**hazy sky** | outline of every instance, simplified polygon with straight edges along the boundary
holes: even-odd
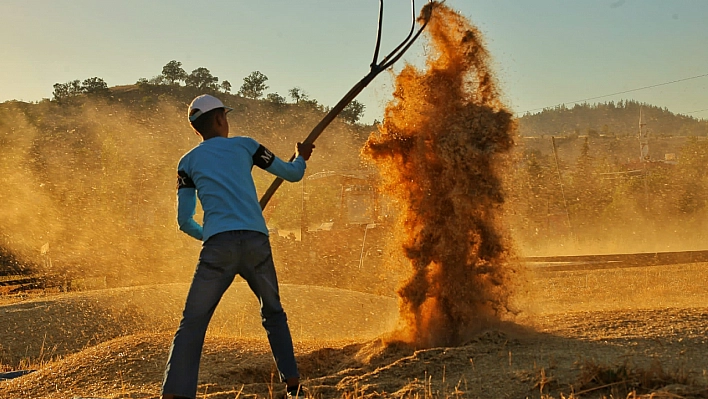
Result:
[[[51,97],[53,83],[98,76],[111,86],[133,84],[140,78],[157,76],[168,61],[179,60],[187,72],[204,66],[221,80],[229,80],[236,92],[247,74],[258,69],[269,77],[269,91],[285,96],[290,88],[297,86],[321,103],[332,106],[369,71],[375,37],[378,8],[377,0],[113,0],[3,0],[0,16],[0,36],[4,38],[1,49],[0,102],[12,99],[34,101]],[[698,78],[590,101],[635,99],[699,118],[708,118],[708,0],[447,0],[447,4],[461,12],[483,31],[506,102],[518,113],[703,75]],[[410,25],[410,2],[406,0],[385,0],[383,53],[404,37]],[[382,74],[357,98],[367,105],[365,121],[381,117],[384,105],[390,98],[390,76]],[[422,39],[403,60],[419,64],[424,50]]]

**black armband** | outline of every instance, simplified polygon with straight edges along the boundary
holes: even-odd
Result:
[[[253,156],[253,165],[257,166],[262,169],[266,169],[273,163],[275,158],[274,154],[262,145],[261,144],[256,151]]]
[[[182,171],[178,171],[177,185],[177,189],[188,188],[194,188],[196,187],[192,179],[188,176],[186,172]]]

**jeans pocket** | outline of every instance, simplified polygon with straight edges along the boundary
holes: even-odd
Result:
[[[265,253],[267,253],[270,248],[270,244],[268,236],[258,232],[253,231],[249,231],[241,237],[241,248],[244,255],[250,258],[257,257]]]
[[[200,253],[199,260],[199,267],[213,270],[224,271],[230,259],[230,252],[228,247],[217,245],[204,245]]]

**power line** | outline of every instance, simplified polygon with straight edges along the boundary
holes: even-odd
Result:
[[[688,112],[685,114],[690,114],[697,113],[701,112],[708,111],[708,108],[707,108],[705,109],[704,109]]]
[[[708,77],[708,73],[704,74],[686,78],[671,81],[637,88],[618,92],[610,94],[587,98],[585,99],[557,104],[553,106],[547,107],[538,108],[525,111],[522,114],[535,111],[542,110],[549,108],[553,108],[564,105],[569,104],[574,104],[602,98],[610,97],[622,94],[643,90],[657,87],[681,82],[705,77]],[[706,110],[700,110],[698,111],[692,111],[695,112],[701,112]]]

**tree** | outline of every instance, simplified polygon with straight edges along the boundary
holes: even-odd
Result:
[[[591,176],[592,170],[593,158],[590,154],[589,140],[587,136],[581,148],[581,152],[576,162],[576,173],[578,176],[578,180],[581,181],[587,179]]]
[[[298,87],[293,87],[295,88],[290,89],[288,93],[293,100],[296,104],[300,102],[300,101],[307,100],[308,96],[302,89]]]
[[[279,93],[269,93],[266,97],[266,101],[270,102],[271,103],[279,105],[282,105],[286,103],[286,99],[278,94]]]
[[[306,108],[311,108],[317,110],[323,111],[326,109],[320,105],[316,99],[310,99],[308,94],[298,87],[295,87],[289,90],[289,94],[295,103],[300,106]]]
[[[82,82],[81,91],[87,94],[104,95],[109,94],[108,85],[102,78],[96,77],[86,79]]]
[[[55,83],[53,86],[54,89],[53,94],[53,100],[60,103],[66,101],[69,97],[69,87],[67,84]]]
[[[69,86],[69,94],[73,96],[77,96],[83,92],[83,89],[79,80],[77,79],[67,83]]]
[[[324,108],[320,105],[316,99],[312,99],[306,98],[308,99],[301,99],[298,103],[299,106],[307,108],[311,108],[317,110],[324,111]]]
[[[255,71],[243,79],[244,83],[239,90],[239,94],[244,97],[253,99],[257,99],[263,96],[263,92],[269,87],[265,83],[268,79],[268,77],[259,71]]]
[[[182,67],[182,63],[175,60],[172,60],[165,65],[162,70],[162,75],[169,84],[173,85],[180,82],[185,81],[188,76],[186,72]]]
[[[186,85],[188,86],[197,88],[201,90],[217,90],[218,77],[214,77],[208,69],[203,67],[199,67],[191,72],[185,80]]]
[[[228,80],[224,80],[220,85],[221,90],[225,93],[227,94],[230,93],[232,86]]]
[[[549,222],[548,215],[551,208],[558,209],[558,201],[553,195],[554,191],[549,178],[552,174],[550,157],[544,156],[537,150],[527,150],[523,152],[520,167],[512,176],[513,186],[519,188],[509,192],[510,197],[506,199],[514,204],[515,213],[510,216],[516,219],[515,224],[516,228],[523,232],[523,241],[532,247],[540,245],[547,240],[552,232],[549,228]]]
[[[165,77],[162,75],[157,75],[148,80],[147,83],[153,85],[161,85],[165,84]]]
[[[365,105],[356,100],[351,101],[342,111],[339,116],[347,122],[353,124],[359,121],[363,115],[365,107]]]
[[[62,83],[55,83],[53,86],[54,89],[53,94],[54,100],[61,103],[66,101],[72,97],[74,97],[82,93],[83,89],[79,80],[74,80],[69,82],[61,84]]]
[[[592,239],[595,229],[602,228],[603,222],[602,218],[605,211],[612,201],[613,187],[601,178],[603,168],[590,153],[590,140],[586,137],[581,148],[580,154],[576,160],[575,167],[570,174],[570,181],[566,183],[566,195],[575,234],[581,239]]]
[[[671,191],[677,194],[676,205],[678,211],[683,214],[691,214],[703,209],[708,205],[706,199],[708,191],[708,180],[705,173],[705,165],[708,164],[708,145],[705,141],[699,140],[694,137],[689,139],[680,151],[679,162],[674,172],[674,176],[670,184],[673,186]]]

